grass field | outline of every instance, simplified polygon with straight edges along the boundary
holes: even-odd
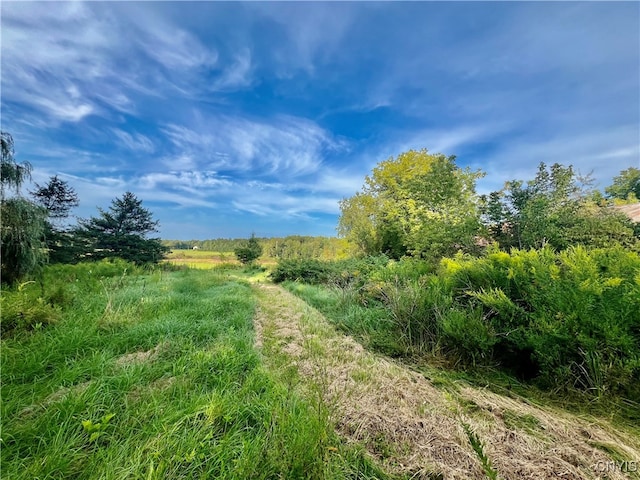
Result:
[[[335,434],[322,404],[299,393],[295,371],[266,368],[254,343],[253,318],[256,299],[249,283],[223,272],[196,270],[135,275],[123,275],[91,279],[97,267],[91,266],[80,278],[70,266],[55,274],[65,285],[54,294],[65,301],[57,306],[58,320],[47,325],[36,323],[28,330],[14,329],[2,338],[2,394],[1,478],[21,479],[230,478],[363,478],[359,472],[365,472],[369,478],[383,478],[355,448],[344,446]],[[37,295],[38,286],[34,284],[7,296],[9,302],[16,295]]]
[[[241,265],[233,252],[223,252],[196,250],[173,250],[167,256],[165,262],[177,266],[184,266],[195,269],[206,269],[217,268],[224,265],[235,266]],[[277,263],[276,259],[266,258],[261,258],[256,263],[263,266],[271,266]]]
[[[196,269],[209,269],[226,264],[237,266],[235,265],[240,265],[233,252],[219,252],[195,250],[172,250],[167,256],[165,262],[178,266],[184,266]]]
[[[144,270],[122,261],[47,267],[42,282],[28,282],[2,294],[0,477],[10,479],[409,479],[559,478],[602,478],[600,466],[615,468],[606,475],[611,479],[640,478],[634,470],[640,450],[637,426],[620,424],[617,412],[571,413],[549,398],[523,390],[465,378],[437,365],[406,365],[381,353],[396,351],[397,347],[372,334],[371,323],[378,320],[353,311],[353,323],[341,323],[330,307],[340,299],[325,288],[289,282],[286,287],[327,313],[326,317],[300,299],[267,281],[265,268],[220,267],[212,269]],[[333,327],[327,318],[360,340],[360,344]]]

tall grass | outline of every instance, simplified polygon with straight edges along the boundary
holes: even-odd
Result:
[[[620,395],[640,403],[640,256],[621,247],[598,249],[572,247],[558,254],[548,248],[537,250],[515,250],[510,253],[494,250],[479,258],[462,255],[442,260],[435,273],[431,264],[414,260],[395,262],[369,262],[370,268],[358,268],[357,262],[347,266],[341,276],[350,280],[338,284],[335,265],[316,264],[312,272],[315,284],[322,283],[329,293],[289,284],[289,288],[307,299],[345,329],[376,345],[393,345],[396,352],[403,355],[444,354],[447,359],[462,365],[498,367],[523,380],[554,391],[581,390],[593,396]],[[276,279],[308,280],[303,271],[305,265],[289,262],[278,267]],[[313,272],[324,272],[320,277]]]
[[[136,272],[130,264],[104,262],[99,264],[51,267],[45,273],[44,282],[24,285],[21,291],[3,292],[3,323],[6,309],[21,310],[22,297],[42,300],[43,308],[55,313],[55,321],[14,325],[2,339],[1,469],[3,478],[77,478],[98,479],[149,478],[361,478],[362,471],[374,478],[384,477],[355,449],[341,445],[325,416],[315,405],[295,392],[279,376],[265,367],[254,347],[252,320],[255,299],[247,282],[229,280],[228,274],[204,271]]]

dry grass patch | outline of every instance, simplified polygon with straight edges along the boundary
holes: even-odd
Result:
[[[52,405],[62,400],[71,395],[76,396],[82,395],[92,383],[91,381],[86,381],[79,384],[67,387],[63,387],[48,395],[45,399],[38,403],[26,407],[19,412],[17,416],[24,417],[28,417],[38,412],[42,412]]]
[[[139,351],[125,354],[117,358],[115,361],[116,366],[123,367],[135,365],[153,361],[163,352],[167,350],[169,346],[167,342],[162,342],[151,349],[146,351]]]

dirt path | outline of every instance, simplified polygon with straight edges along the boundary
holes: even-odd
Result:
[[[412,474],[414,478],[476,479],[491,478],[514,479],[633,479],[634,460],[640,462],[640,441],[593,419],[583,419],[565,412],[531,405],[522,400],[502,396],[461,382],[452,388],[437,388],[421,375],[363,349],[359,343],[335,330],[320,313],[295,296],[275,285],[261,284],[256,286],[260,303],[255,322],[258,347],[267,344],[284,352],[303,377],[319,387],[323,399],[330,406],[338,432],[349,440],[361,443],[387,470]],[[607,451],[630,462],[617,467]]]

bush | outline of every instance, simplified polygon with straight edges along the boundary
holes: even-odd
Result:
[[[234,253],[240,262],[244,265],[250,265],[261,256],[263,252],[263,248],[259,243],[255,235],[252,235],[245,244],[235,249]]]
[[[400,345],[404,352],[444,349],[458,360],[471,365],[497,365],[524,380],[533,381],[546,388],[577,388],[599,395],[610,392],[640,401],[640,255],[622,247],[588,249],[579,246],[557,253],[548,248],[504,252],[491,248],[482,259],[461,254],[442,260],[435,275],[428,263],[414,260],[389,261],[385,256],[332,262],[313,260],[281,261],[271,275],[275,281],[289,280],[331,287],[336,303],[331,314],[350,331],[363,332],[382,346],[381,335],[390,337],[388,344]],[[376,320],[363,329],[364,307],[376,313]]]
[[[41,328],[55,322],[59,317],[59,310],[51,304],[46,302],[43,297],[38,295],[38,288],[33,280],[20,284],[16,288],[9,290],[4,290],[0,299],[0,308],[2,312],[2,320],[0,323],[0,332],[3,337],[9,334]]]
[[[469,310],[451,309],[444,316],[442,323],[443,344],[450,352],[459,357],[463,362],[471,362],[474,366],[479,363],[487,363],[493,357],[493,347],[497,342],[497,338],[489,323],[484,320],[482,309]]]
[[[494,348],[494,359],[526,378],[537,377],[542,385],[585,388],[599,392],[606,390],[629,393],[629,385],[617,379],[637,380],[639,372],[636,365],[640,354],[640,256],[621,247],[589,250],[582,247],[573,247],[557,254],[548,249],[491,253],[480,259],[455,258],[442,261],[441,273],[451,284],[458,304],[471,312],[479,308],[499,338]]]

